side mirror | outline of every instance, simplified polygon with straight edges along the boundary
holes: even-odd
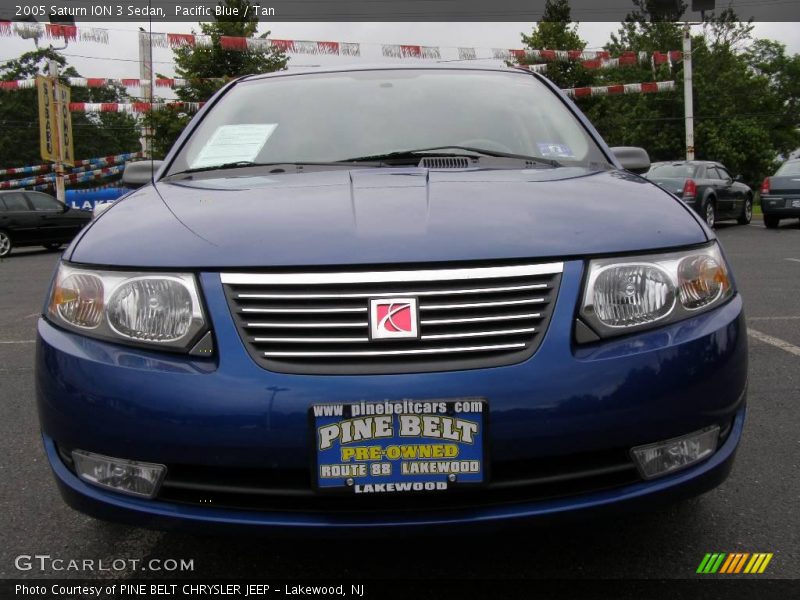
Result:
[[[639,147],[612,147],[611,151],[617,159],[623,168],[629,171],[640,174],[647,172],[651,165],[650,159],[647,151]]]
[[[125,187],[134,189],[146,185],[151,182],[155,173],[159,170],[164,161],[154,160],[141,160],[143,161],[131,162],[126,163],[122,178],[122,183]]]
[[[739,174],[735,176],[734,181],[738,182],[742,182],[743,180],[743,176],[740,174]]]

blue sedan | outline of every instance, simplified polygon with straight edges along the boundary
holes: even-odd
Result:
[[[488,525],[641,506],[700,494],[722,483],[731,468],[746,416],[747,348],[742,302],[726,258],[712,231],[677,198],[638,175],[650,166],[646,152],[636,148],[609,148],[573,103],[544,77],[518,69],[413,66],[278,73],[241,78],[222,88],[191,122],[153,178],[96,218],[63,254],[38,324],[37,393],[44,447],[66,503],[93,516],[143,526],[231,531]]]

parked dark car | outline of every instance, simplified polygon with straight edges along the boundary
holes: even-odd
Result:
[[[37,327],[36,388],[44,448],[62,494],[70,505],[96,517],[146,526],[200,531],[333,529],[342,535],[393,528],[400,533],[496,524],[645,506],[707,492],[727,478],[743,430],[746,409],[747,341],[742,300],[715,233],[677,197],[640,176],[651,164],[642,148],[609,148],[579,110],[551,81],[531,71],[473,66],[357,67],[249,76],[226,85],[195,115],[155,175],[91,222],[62,256]]]
[[[767,228],[777,228],[781,219],[786,218],[800,218],[800,159],[787,161],[771,176],[766,178],[762,184],[760,196],[761,207],[764,217],[764,223]]]
[[[70,242],[91,219],[91,212],[72,208],[60,202],[55,198],[45,193],[20,190],[0,192],[0,258],[8,256],[13,247],[32,246],[40,245],[50,250],[56,250],[66,243]]]
[[[741,182],[741,176],[733,177],[723,165],[717,162],[700,161],[655,162],[644,176],[679,197],[702,217],[710,227],[714,227],[717,220],[736,219],[739,224],[748,225],[752,216],[753,192],[747,185]]]

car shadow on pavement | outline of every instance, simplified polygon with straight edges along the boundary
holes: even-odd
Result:
[[[348,534],[334,538],[306,535],[291,537],[220,537],[167,532],[160,534],[145,559],[154,558],[194,559],[194,571],[189,573],[149,573],[146,577],[163,578],[318,578],[389,579],[398,577],[398,564],[415,567],[403,569],[405,578],[420,579],[439,578],[498,579],[525,578],[688,577],[696,567],[698,550],[691,544],[704,542],[698,532],[709,517],[711,499],[695,498],[644,513],[627,513],[603,519],[533,526],[516,524],[490,533],[450,533],[442,529],[421,536],[394,532],[390,535],[341,539]],[[120,525],[103,524],[97,526],[100,535],[120,535]],[[663,571],[664,564],[658,554],[666,548],[672,553],[669,573]]]

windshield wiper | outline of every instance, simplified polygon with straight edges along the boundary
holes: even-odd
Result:
[[[215,165],[191,168],[168,174],[167,177],[220,170],[227,170],[251,167],[275,167],[277,168],[287,166],[292,167],[315,166],[334,166],[341,167],[349,161],[335,161],[317,162],[311,161],[289,162],[284,161],[280,162],[237,161]],[[375,166],[381,166],[382,162],[375,162]],[[358,162],[360,166],[363,166],[362,161],[350,161],[353,162]]]
[[[418,149],[394,151],[387,153],[364,156],[347,159],[340,162],[382,161],[395,159],[414,158],[421,155],[426,155],[434,153],[438,156],[464,156],[464,152],[498,158],[507,158],[543,164],[555,168],[563,166],[557,161],[540,157],[516,154],[467,146],[453,145],[431,147]],[[451,153],[443,152],[450,149],[462,152]]]
[[[169,174],[169,176],[194,173],[216,170],[241,168],[253,166],[267,166],[266,164],[253,162],[254,161],[236,161],[222,164],[191,168]]]

